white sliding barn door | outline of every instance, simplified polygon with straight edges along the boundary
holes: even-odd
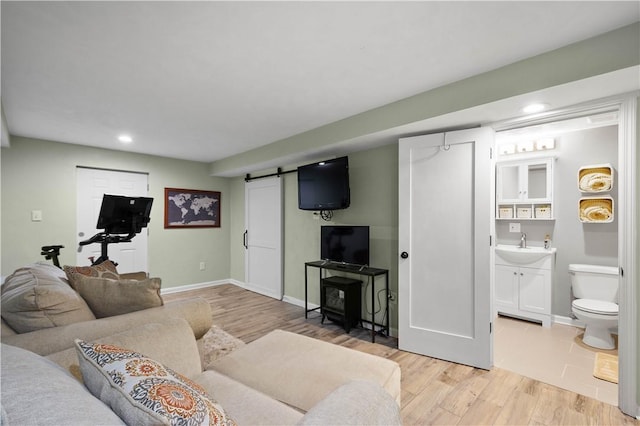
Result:
[[[480,128],[447,133],[404,138],[399,141],[399,290],[399,349],[486,369],[492,366],[490,258],[490,238],[493,232],[493,173],[490,150],[493,142],[493,129]]]
[[[282,179],[278,177],[249,181],[245,185],[245,232],[244,236],[245,254],[245,285],[247,289],[281,300],[283,296],[282,227]]]
[[[77,238],[78,248],[76,261],[78,266],[91,265],[89,257],[99,258],[101,254],[101,245],[97,243],[79,247],[79,242],[88,239],[99,232],[104,231],[96,228],[102,202],[103,194],[130,196],[148,196],[148,175],[143,173],[124,172],[118,171],[77,167]],[[142,232],[136,235],[131,242],[113,244],[109,244],[108,249],[109,259],[118,264],[118,272],[123,273],[129,272],[148,271],[148,240],[147,229],[143,228]]]

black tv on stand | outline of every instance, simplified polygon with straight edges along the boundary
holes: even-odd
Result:
[[[370,249],[369,226],[326,225],[321,227],[321,239],[320,256],[323,261],[341,265],[346,269],[361,268],[369,265]]]

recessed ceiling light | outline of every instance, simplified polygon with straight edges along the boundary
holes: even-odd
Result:
[[[123,134],[118,136],[118,140],[122,143],[131,143],[132,141],[132,137],[129,135]]]
[[[540,112],[545,110],[548,106],[548,104],[540,103],[534,103],[524,107],[522,110],[524,113],[529,114]]]

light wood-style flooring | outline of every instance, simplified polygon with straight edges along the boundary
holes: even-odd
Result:
[[[214,323],[243,341],[249,343],[275,329],[281,329],[305,335],[393,360],[400,364],[402,373],[402,417],[404,425],[640,425],[638,421],[622,413],[617,407],[498,368],[487,371],[398,350],[396,339],[377,336],[375,344],[371,343],[369,331],[362,329],[353,330],[347,335],[340,326],[327,322],[320,324],[320,314],[312,313],[305,320],[303,308],[251,292],[231,284],[226,284],[207,288],[164,295],[166,301],[198,296],[207,300],[212,306]]]

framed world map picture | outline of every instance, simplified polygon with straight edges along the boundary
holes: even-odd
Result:
[[[176,188],[165,188],[165,228],[191,228],[214,227],[220,227],[220,192],[214,191],[195,190]]]

